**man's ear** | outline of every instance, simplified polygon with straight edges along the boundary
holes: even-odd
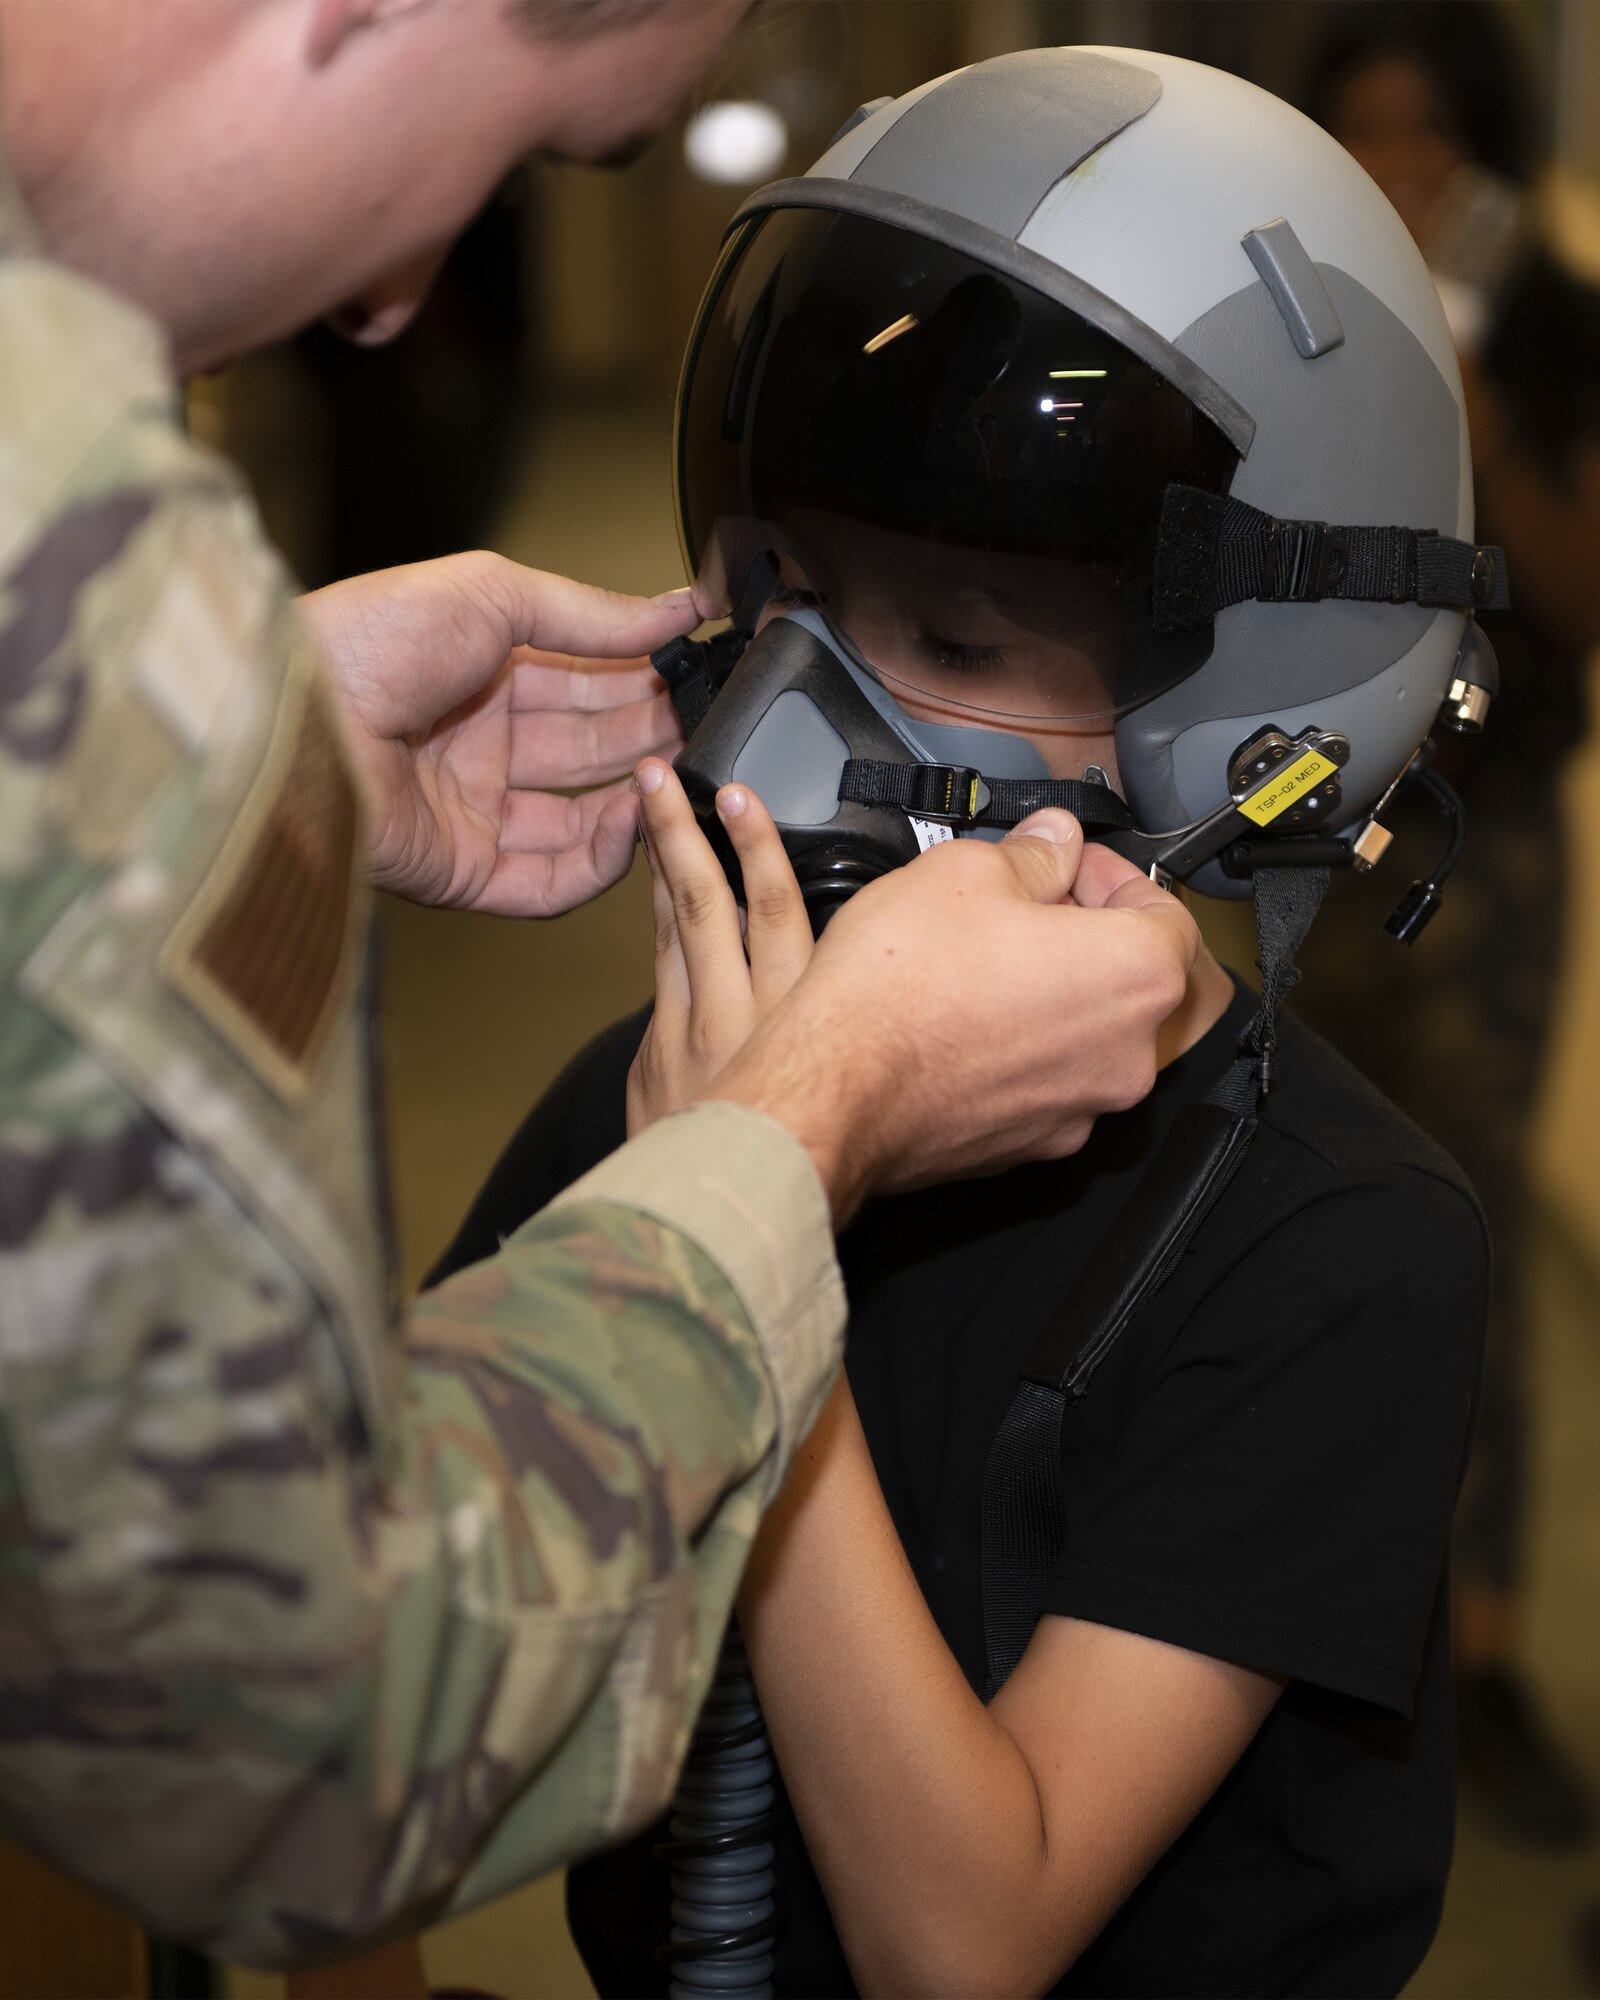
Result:
[[[351,34],[395,16],[429,4],[429,0],[311,0],[306,46],[306,54],[313,67],[322,67],[331,61]]]

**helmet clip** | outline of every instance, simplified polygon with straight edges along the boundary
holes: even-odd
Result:
[[[1256,595],[1261,602],[1317,603],[1344,582],[1349,568],[1349,546],[1341,529],[1318,521],[1272,519],[1266,531],[1266,551],[1261,587]]]
[[[1339,774],[1351,754],[1347,737],[1311,725],[1292,737],[1275,726],[1259,731],[1236,749],[1229,763],[1230,799],[1211,813],[1163,842],[1149,860],[1164,872],[1182,879],[1231,850],[1243,848],[1241,859],[1247,873],[1275,863],[1262,857],[1270,850],[1284,847],[1284,865],[1347,865],[1347,843],[1328,843],[1319,830],[1334,816],[1340,799]],[[1289,840],[1304,832],[1318,840],[1315,862],[1297,852],[1289,862]],[[1256,838],[1271,829],[1270,840]]]

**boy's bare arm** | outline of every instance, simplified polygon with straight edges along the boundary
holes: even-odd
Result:
[[[861,1992],[1015,1995],[1046,1990],[1075,1959],[1219,1785],[1271,1711],[1281,1680],[1122,1630],[1046,1616],[1009,1683],[987,1709],[971,1691],[917,1588],[883,1501],[848,1386],[841,1381],[760,1533],[740,1599],[740,1619],[785,1781]]]

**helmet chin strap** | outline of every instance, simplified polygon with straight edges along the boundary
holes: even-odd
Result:
[[[1336,798],[1337,770],[1349,755],[1345,740],[1324,732],[1308,731],[1293,746],[1300,754],[1268,769],[1255,783],[1192,825],[1165,833],[1140,828],[1131,809],[1095,766],[1081,780],[993,778],[965,765],[850,758],[839,783],[839,800],[873,806],[889,806],[960,831],[1013,828],[1033,812],[1053,806],[1074,813],[1089,838],[1099,840],[1160,880],[1185,879],[1207,863],[1227,855],[1231,871],[1245,877],[1273,867],[1340,867],[1352,865],[1353,844],[1342,837],[1277,833],[1269,841],[1259,838],[1280,795],[1291,794],[1296,770],[1305,772],[1298,797]]]

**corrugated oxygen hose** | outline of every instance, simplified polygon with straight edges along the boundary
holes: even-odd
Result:
[[[774,1836],[775,1770],[770,1743],[738,1628],[730,1624],[704,1709],[698,1721],[675,1797],[670,1839],[653,1851],[671,1864],[673,1931],[657,1956],[672,1968],[671,2000],[772,2000],[773,1940],[778,1929]]]

